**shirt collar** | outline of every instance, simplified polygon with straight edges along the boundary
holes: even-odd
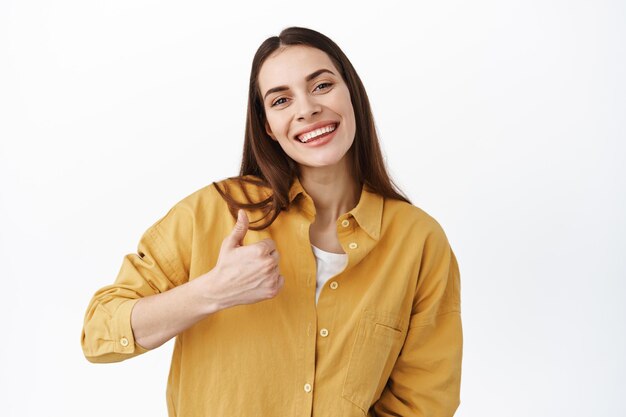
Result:
[[[300,182],[298,177],[296,175],[295,178],[290,188],[289,193],[289,204],[291,204],[296,197],[301,193],[304,193],[305,191]]]
[[[347,212],[353,216],[361,228],[373,239],[378,240],[380,236],[384,198],[380,195],[372,191],[367,185],[363,185],[359,201],[356,207]],[[290,205],[299,194],[303,194],[310,199],[310,197],[303,188],[298,177],[296,176],[289,190],[289,199]]]

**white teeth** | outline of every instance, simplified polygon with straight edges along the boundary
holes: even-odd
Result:
[[[298,136],[298,138],[301,142],[305,143],[314,138],[323,134],[334,131],[336,127],[335,123],[332,125],[326,126],[322,128],[317,129],[313,131],[308,132],[305,134]]]

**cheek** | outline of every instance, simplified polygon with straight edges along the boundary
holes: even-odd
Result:
[[[354,109],[351,101],[349,92],[346,90],[343,96],[340,104],[342,111],[348,122],[349,122],[353,125],[355,124],[355,120]]]
[[[274,116],[272,117],[268,117],[267,120],[269,127],[273,133],[275,137],[281,137],[285,136],[287,132],[285,130],[285,124],[283,120],[279,117]]]
[[[356,127],[356,123],[354,111],[351,102],[348,101],[345,108],[345,112],[344,113],[348,123],[352,130],[354,131]]]

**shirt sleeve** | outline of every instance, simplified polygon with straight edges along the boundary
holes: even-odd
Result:
[[[132,331],[130,319],[133,306],[140,298],[163,292],[188,281],[188,270],[189,246],[187,242],[191,234],[189,219],[181,208],[173,207],[167,214],[148,229],[140,239],[136,253],[125,255],[115,282],[98,290],[91,299],[85,315],[82,332],[81,343],[84,355],[90,362],[118,362],[146,352],[147,350],[136,343]]]
[[[460,308],[460,276],[457,261],[442,230],[439,228],[427,238],[424,247],[411,318],[405,342],[387,384],[378,400],[373,406],[369,414],[379,417],[395,416],[414,417],[450,417],[454,415],[460,403],[460,393],[462,350],[463,341]]]

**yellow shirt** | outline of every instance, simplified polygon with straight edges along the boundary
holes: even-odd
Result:
[[[316,306],[316,266],[309,239],[309,227],[316,217],[313,201],[296,178],[289,194],[290,206],[264,231],[247,231],[243,245],[271,237],[280,255],[279,267],[286,284],[275,298],[254,304],[236,306],[214,313],[177,336],[166,390],[169,415],[182,417],[243,416],[299,417],[356,416],[452,417],[459,404],[462,350],[459,269],[442,227],[423,210],[402,201],[385,199],[363,187],[358,205],[336,221],[338,238],[349,259],[345,269],[325,283]],[[186,197],[146,231],[139,242],[137,254],[127,254],[114,284],[99,290],[91,300],[85,318],[82,337],[83,354],[92,362],[116,362],[147,352],[134,341],[130,320],[131,309],[138,298],[169,290],[211,270],[216,264],[222,241],[236,224],[221,196],[211,184]],[[248,191],[254,198],[268,196],[268,189],[250,185]],[[246,201],[233,181],[230,188],[237,201]],[[258,211],[247,211],[250,221],[260,217]]]

